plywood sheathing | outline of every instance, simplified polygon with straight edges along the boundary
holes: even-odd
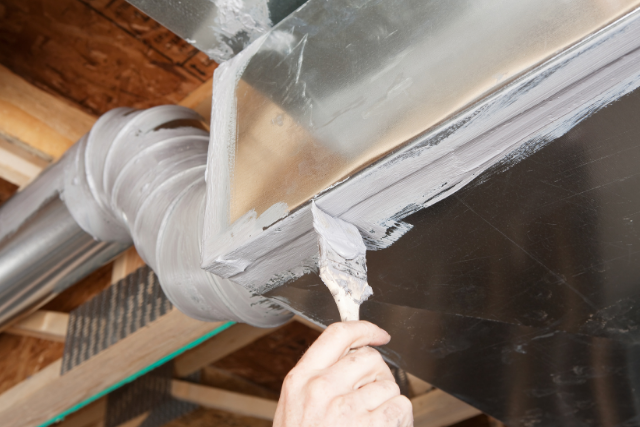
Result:
[[[52,2],[37,0],[4,0],[0,6],[0,62],[14,72],[34,85],[75,103],[88,113],[99,115],[115,107],[128,106],[138,108],[146,108],[157,105],[177,103],[210,77],[217,65],[203,54],[122,0],[59,0]]]

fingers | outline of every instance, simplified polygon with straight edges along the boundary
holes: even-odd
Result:
[[[397,384],[392,380],[383,380],[370,383],[355,391],[343,396],[345,403],[351,407],[360,407],[368,411],[373,411],[386,402],[400,395],[400,390]]]
[[[307,369],[325,369],[334,364],[348,352],[352,348],[357,348],[369,345],[375,346],[387,344],[391,338],[388,333],[370,322],[362,321],[353,321],[349,322],[341,322],[335,323],[329,326],[309,349],[301,359],[298,365]]]
[[[369,420],[370,427],[386,427],[390,426],[407,427],[413,427],[413,410],[411,402],[408,398],[402,395],[399,395],[385,402],[370,413]]]
[[[325,371],[325,375],[336,385],[336,392],[342,394],[348,393],[374,381],[381,381],[386,380],[393,381],[394,378],[389,368],[383,360],[379,352],[370,347],[362,347],[351,353],[349,353]]]

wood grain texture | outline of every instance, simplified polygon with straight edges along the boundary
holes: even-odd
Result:
[[[480,415],[481,411],[442,391],[437,389],[412,399],[414,418],[414,427],[437,427],[448,426],[467,419]]]
[[[56,427],[104,427],[104,420],[107,408],[107,398],[101,398],[81,409],[56,425]]]
[[[145,265],[144,261],[141,258],[134,247],[132,247],[122,253],[114,260],[111,275],[111,283],[116,283],[127,276]]]
[[[200,114],[204,119],[208,126],[211,120],[212,96],[212,84],[213,80],[209,79],[185,98],[180,104],[181,105],[192,109]]]
[[[278,400],[279,395],[263,387],[229,372],[211,366],[207,366],[201,370],[200,377],[200,384],[253,396],[274,400]]]
[[[281,327],[274,332],[252,343],[230,355],[214,363],[213,366],[222,369],[249,380],[279,394],[284,379],[288,372],[293,368],[300,358],[309,347],[319,336],[318,332],[296,321],[293,321]]]
[[[45,310],[38,310],[8,328],[6,332],[10,334],[22,336],[28,336],[38,338],[45,340],[60,342],[65,342],[69,319],[69,314],[65,313]]]
[[[172,380],[171,393],[174,398],[193,403],[209,408],[221,410],[245,416],[268,420],[273,420],[277,405],[277,401],[251,396],[216,388],[201,385],[179,380]]]
[[[247,346],[261,338],[275,331],[277,329],[268,329],[258,328],[244,324],[237,324],[230,328],[213,337],[197,347],[186,352],[175,359],[174,366],[174,372],[177,377],[185,377],[197,371],[214,362],[224,358]]]
[[[15,404],[27,398],[40,389],[54,382],[59,378],[61,369],[61,359],[58,359],[33,375],[27,379],[14,386],[7,392],[0,394],[0,412],[10,408]]]
[[[258,419],[250,417],[245,417],[223,411],[206,408],[200,408],[185,416],[168,423],[164,427],[251,427],[272,427],[272,421]]]
[[[28,378],[32,377],[53,365],[58,364],[54,370],[59,374],[60,370],[59,359],[63,356],[64,343],[24,336],[19,336],[3,333],[0,337],[0,393],[19,385]],[[42,310],[48,310],[67,313],[74,309],[110,285],[112,267],[110,263],[85,278],[72,287],[66,290],[44,306]],[[2,408],[2,401],[6,396],[2,395],[0,399],[0,411]],[[49,378],[46,373],[45,377]]]
[[[22,144],[12,143],[6,138],[0,135],[0,178],[4,179],[22,188],[29,183],[45,168],[50,164],[50,161],[35,153]]]
[[[64,348],[64,343],[54,342],[23,336],[18,336],[7,334],[0,334],[0,378],[0,394],[23,381],[62,357]]]
[[[9,142],[17,144],[21,143],[34,149],[34,154],[40,155],[45,161],[50,161],[59,157],[84,134],[89,130],[95,121],[95,117],[74,106],[69,102],[34,86],[5,67],[0,65],[0,135]],[[1,41],[4,33],[5,23],[0,14],[0,60],[2,60],[2,51],[8,47]],[[13,54],[17,58],[21,55]]]
[[[129,377],[173,352],[219,327],[221,323],[210,323],[193,320],[175,309],[156,321],[128,336],[62,376],[31,394],[25,399],[0,412],[0,416],[4,426],[11,427],[38,425],[49,420],[74,405]]]
[[[116,107],[125,106],[140,108],[178,102],[211,76],[213,64],[199,72],[194,71],[195,62],[187,55],[183,63],[175,63],[170,57],[181,54],[179,43],[167,44],[171,37],[159,36],[165,30],[134,22],[126,30],[127,12],[130,16],[135,9],[112,2],[83,2],[79,0],[60,0],[53,2],[38,0],[4,0],[0,9],[0,62],[34,85],[71,101],[88,113],[98,115]],[[143,35],[130,33],[132,26],[136,27]]]
[[[124,0],[79,0],[107,18],[116,25],[149,47],[158,51],[167,57],[175,64],[179,64],[192,74],[203,79],[210,77],[217,64],[206,55],[160,24]]]

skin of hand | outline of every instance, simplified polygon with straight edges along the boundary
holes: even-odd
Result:
[[[329,326],[309,349],[285,379],[274,419],[273,427],[413,427],[412,406],[410,400],[402,396],[391,372],[378,351],[368,346],[386,345],[390,339],[389,334],[374,324],[364,321],[334,323]]]

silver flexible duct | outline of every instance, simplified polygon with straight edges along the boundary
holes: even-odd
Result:
[[[209,135],[202,125],[201,117],[193,111],[180,106],[162,106],[140,111],[124,108],[115,109],[102,116],[90,131],[36,181],[13,198],[0,211],[0,328],[20,313],[35,309],[133,243],[144,260],[156,273],[167,296],[180,310],[197,319],[208,321],[233,320],[264,327],[276,326],[288,320],[291,314],[262,297],[253,297],[242,287],[200,269],[200,238],[204,220],[205,174]]]

